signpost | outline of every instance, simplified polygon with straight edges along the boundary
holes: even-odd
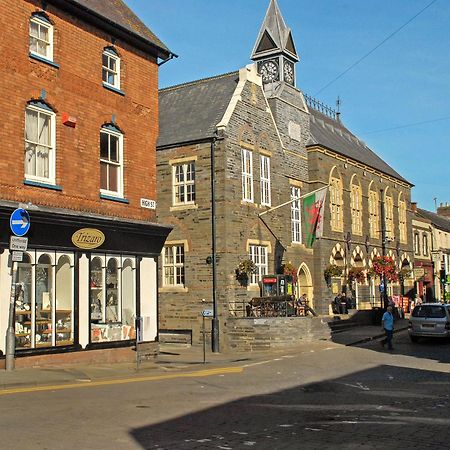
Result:
[[[14,321],[15,305],[16,287],[17,265],[15,262],[21,262],[23,257],[23,252],[27,250],[28,244],[28,238],[24,237],[30,229],[30,217],[27,211],[21,208],[14,210],[10,217],[10,229],[14,236],[10,236],[11,268],[11,286],[9,312],[8,327],[6,337],[5,369],[9,372],[15,368],[15,326]]]
[[[203,364],[207,363],[206,362],[206,343],[205,324],[205,317],[208,317],[213,318],[214,316],[213,310],[206,309],[208,310],[202,310],[202,319],[203,327],[202,325],[203,331]]]

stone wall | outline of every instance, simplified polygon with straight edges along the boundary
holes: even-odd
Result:
[[[246,318],[244,319],[232,318],[227,319],[227,334],[226,345],[229,350],[240,352],[260,351],[293,347],[299,342],[310,342],[317,339],[326,340],[331,339],[331,333],[328,323],[329,318],[321,317],[282,317],[278,318]]]

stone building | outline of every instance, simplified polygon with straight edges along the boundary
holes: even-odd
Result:
[[[421,298],[427,301],[440,300],[449,300],[450,286],[450,219],[444,215],[445,211],[445,207],[438,208],[438,214],[417,207],[417,203],[413,203],[413,209],[414,213],[413,222],[413,228],[415,261],[414,265],[415,271],[416,291]]]
[[[157,149],[157,164],[159,194],[158,219],[174,228],[161,255],[159,297],[160,339],[198,344],[201,338],[202,310],[214,308],[220,324],[221,338],[227,345],[235,332],[233,318],[245,316],[249,300],[260,295],[260,283],[263,274],[280,274],[284,263],[296,269],[298,294],[305,293],[312,307],[321,315],[328,315],[333,286],[340,290],[349,269],[353,266],[368,270],[374,255],[391,255],[398,266],[412,267],[411,217],[409,207],[411,185],[348,130],[336,116],[330,117],[323,113],[323,106],[305,96],[296,85],[296,68],[299,58],[291,31],[284,21],[276,1],[271,0],[251,56],[254,64],[232,73],[167,88],[160,91],[160,134]],[[324,213],[325,235],[310,248],[306,247],[302,202],[297,199],[330,183],[331,187]],[[358,307],[369,307],[378,301],[378,281],[374,279],[369,283],[354,286]],[[247,258],[256,264],[257,271],[243,287],[236,278],[236,267]],[[324,279],[324,269],[332,263],[343,266],[343,277],[329,286]],[[386,209],[387,239],[381,245],[381,199]],[[389,294],[399,293],[402,287],[389,285]],[[297,321],[294,326],[306,330],[305,321]]]
[[[130,350],[136,339],[135,316],[145,317],[142,339],[154,342],[157,334],[157,259],[170,228],[156,224],[156,210],[142,208],[156,200],[156,141],[158,133],[158,60],[170,58],[171,52],[138,18],[123,2],[75,0],[69,2],[28,0],[14,0],[2,9],[1,23],[3,32],[0,48],[4,63],[0,80],[0,92],[5,115],[0,128],[0,138],[3,146],[0,189],[0,335],[5,336],[8,325],[10,295],[15,296],[12,328],[18,365],[36,364],[49,358],[60,361],[95,358],[131,358],[135,354]],[[17,208],[21,208],[17,221],[30,224],[26,251],[17,255],[11,268],[10,235],[10,215]],[[5,354],[5,340],[0,340],[0,351]]]

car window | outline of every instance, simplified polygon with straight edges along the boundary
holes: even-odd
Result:
[[[419,305],[414,308],[412,315],[414,317],[438,318],[442,318],[446,317],[446,313],[444,308],[443,306],[429,305]]]

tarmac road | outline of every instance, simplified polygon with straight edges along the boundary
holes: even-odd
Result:
[[[289,352],[269,355],[264,359],[241,358],[224,366],[206,365],[156,370],[138,378],[111,379],[108,383],[72,386],[38,387],[19,393],[10,392],[0,396],[1,449],[171,449],[338,449],[449,449],[450,438],[450,367],[447,361],[450,345],[446,343],[435,346],[425,343],[413,355],[406,332],[395,335],[396,351],[392,354],[382,349],[378,342],[372,342],[360,347],[348,347],[328,342],[319,342]]]

